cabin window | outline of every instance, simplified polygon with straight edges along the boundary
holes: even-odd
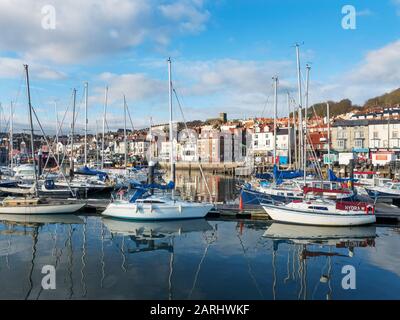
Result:
[[[310,206],[307,208],[314,210],[320,210],[327,211],[328,209],[327,207],[317,206]]]
[[[294,194],[292,193],[287,193],[287,196],[294,196]]]
[[[150,203],[150,204],[154,203],[158,204],[156,203],[165,203],[163,201],[155,200],[144,200],[141,202],[146,203]]]
[[[321,189],[322,188],[322,184],[320,183],[315,183],[315,188],[317,188]]]

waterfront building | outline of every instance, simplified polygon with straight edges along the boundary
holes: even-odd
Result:
[[[251,134],[252,138],[252,147],[253,153],[256,158],[260,158],[264,162],[270,162],[272,161],[274,146],[274,131],[272,125],[260,124],[255,125],[253,133]],[[287,127],[285,128],[277,128],[277,132],[276,147],[277,154],[280,158],[282,163],[287,162],[289,145],[289,132]],[[294,135],[292,130],[291,132],[290,141],[291,151],[292,153],[294,146]]]
[[[332,148],[339,152],[353,152],[358,153],[364,156],[369,153],[369,126],[370,120],[338,120],[333,123],[331,127],[331,132]]]

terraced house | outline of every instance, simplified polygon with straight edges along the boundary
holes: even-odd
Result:
[[[332,126],[331,131],[332,148],[337,151],[340,152],[369,153],[369,123],[374,120],[340,120],[335,122]]]

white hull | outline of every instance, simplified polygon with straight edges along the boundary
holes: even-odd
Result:
[[[50,215],[25,215],[17,214],[19,215],[5,214],[0,214],[0,221],[11,223],[20,224],[82,224],[85,222],[81,218],[75,215],[68,214],[66,215],[60,214]]]
[[[112,233],[128,236],[143,237],[150,238],[162,235],[169,236],[167,235],[179,234],[202,231],[208,231],[212,230],[212,226],[204,219],[184,220],[171,220],[159,222],[155,221],[125,221],[107,218],[102,218],[102,222],[108,229]]]
[[[286,224],[274,222],[265,232],[263,236],[271,239],[290,240],[299,242],[304,241],[305,243],[315,241],[324,241],[324,243],[333,240],[332,244],[336,244],[338,240],[343,241],[371,238],[376,237],[376,228],[374,225],[349,227],[330,227],[326,226],[324,227],[301,225]]]
[[[344,214],[326,213],[307,211],[303,211],[285,208],[282,206],[262,205],[266,212],[273,220],[282,222],[307,225],[328,226],[351,226],[371,224],[376,222],[376,217],[372,214],[356,214],[348,213]]]
[[[102,215],[121,219],[144,220],[162,220],[185,219],[204,218],[214,205],[210,204],[175,202],[170,202],[158,204],[156,203],[130,203],[126,201],[115,201],[117,202],[110,203],[102,214]]]
[[[83,208],[87,203],[72,203],[70,204],[43,204],[28,206],[18,206],[14,207],[10,206],[0,206],[0,214],[13,214],[32,215],[36,215],[59,214],[64,214],[73,213]]]

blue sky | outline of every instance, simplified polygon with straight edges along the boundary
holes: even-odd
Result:
[[[183,103],[185,117],[189,120],[210,118],[225,110],[230,118],[272,115],[272,76],[277,74],[280,80],[279,115],[284,116],[287,112],[285,92],[289,90],[297,98],[294,42],[305,42],[301,47],[301,57],[303,77],[306,63],[311,63],[310,103],[348,98],[360,104],[370,97],[400,87],[400,0],[368,0],[356,1],[324,0],[263,0],[175,0],[115,0],[95,1],[57,0],[39,1],[19,0],[0,2],[0,27],[3,31],[0,36],[0,100],[3,106],[2,129],[8,118],[10,101],[16,101],[15,120],[17,128],[25,128],[27,119],[25,90],[22,63],[30,64],[33,103],[43,124],[48,130],[55,127],[54,100],[57,100],[60,120],[71,101],[72,88],[78,89],[78,130],[81,130],[84,122],[82,109],[83,83],[89,81],[89,127],[94,132],[97,120],[100,125],[105,85],[110,87],[110,100],[107,118],[110,128],[122,127],[122,94],[126,96],[135,127],[145,127],[153,116],[153,122],[166,122],[168,118],[167,57],[172,56],[174,85]],[[342,29],[342,8],[346,4],[356,8],[356,30]],[[46,15],[41,12],[43,5],[53,5],[56,13],[54,30],[44,30],[41,23]],[[68,131],[71,114],[68,112],[63,131]],[[176,104],[175,117],[182,120]]]

